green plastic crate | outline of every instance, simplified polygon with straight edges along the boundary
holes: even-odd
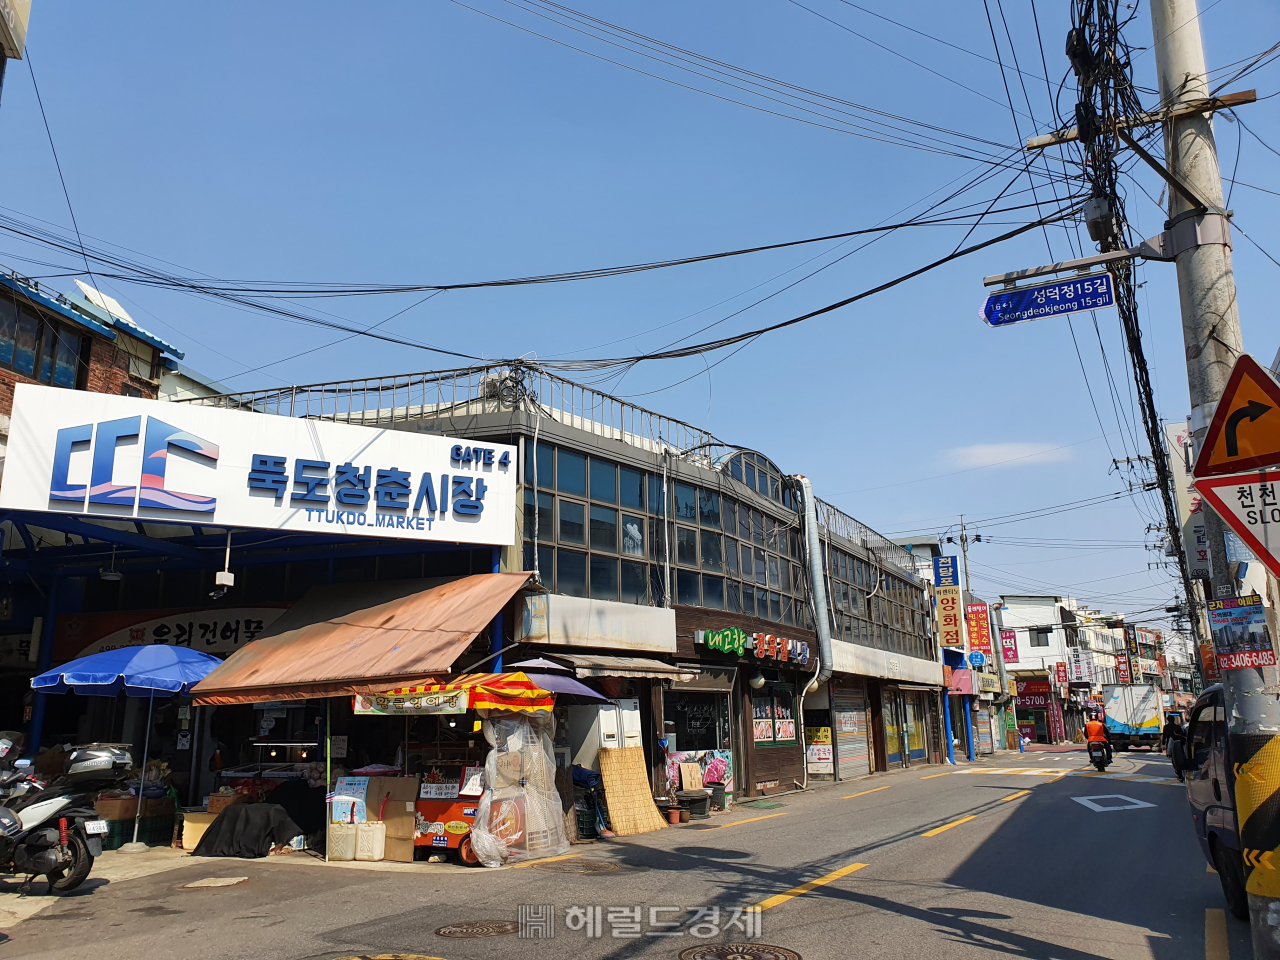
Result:
[[[172,841],[175,822],[175,815],[167,815],[158,817],[142,818],[138,823],[138,841],[149,846],[169,846]],[[101,836],[103,851],[115,850],[127,843],[133,842],[134,820],[107,821],[108,833]]]

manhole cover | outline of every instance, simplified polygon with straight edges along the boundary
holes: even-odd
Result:
[[[511,935],[517,932],[518,926],[516,921],[471,921],[447,925],[437,929],[434,933],[438,936],[461,939]]]
[[[188,889],[213,888],[232,886],[247,881],[249,877],[214,877],[212,878],[206,878],[185,884],[184,887]]]
[[[680,960],[801,960],[796,951],[781,947],[772,947],[765,943],[703,943],[703,945],[680,951]]]
[[[584,858],[580,859],[576,858],[559,861],[549,861],[535,866],[541,871],[571,874],[587,874],[613,872],[619,870],[619,864],[608,860]]]
[[[802,960],[801,956],[793,951],[784,948],[762,944],[722,944],[706,944],[686,949],[679,954],[679,960]]]

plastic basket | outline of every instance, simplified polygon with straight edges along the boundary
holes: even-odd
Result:
[[[141,819],[138,823],[138,841],[149,846],[171,846],[175,823],[175,816],[169,815]],[[125,844],[133,841],[134,827],[135,820],[108,821],[108,834],[101,836],[103,851],[118,849]]]

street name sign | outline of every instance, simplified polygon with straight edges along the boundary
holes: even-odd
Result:
[[[1273,574],[1280,576],[1280,468],[1224,477],[1213,477],[1196,480],[1196,488],[1204,500],[1245,543],[1254,554]]]
[[[1267,370],[1249,355],[1242,355],[1236,362],[1210,424],[1193,470],[1196,479],[1242,473],[1265,468],[1280,467],[1280,386]]]
[[[1112,279],[1109,273],[1101,272],[1003,290],[989,295],[980,312],[981,317],[989,326],[998,327],[1037,319],[1111,307],[1115,304]]]

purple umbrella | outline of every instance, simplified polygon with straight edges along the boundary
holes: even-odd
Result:
[[[512,672],[522,672],[540,688],[556,694],[557,703],[569,705],[586,705],[612,703],[610,699],[589,688],[572,677],[571,670],[551,661],[542,658],[509,665],[508,670]]]

